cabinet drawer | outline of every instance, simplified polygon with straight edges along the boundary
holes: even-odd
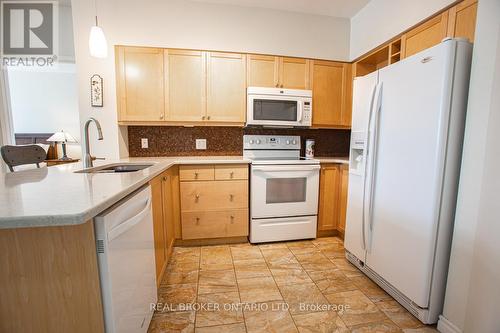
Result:
[[[233,180],[248,179],[248,165],[234,165],[228,164],[230,165],[215,165],[215,180]]]
[[[179,173],[180,181],[195,181],[214,180],[214,165],[184,165],[179,167]]]
[[[185,212],[182,213],[182,239],[186,240],[193,239],[231,237],[246,236],[248,235],[248,209],[241,209],[239,210],[215,211]]]
[[[181,211],[215,210],[232,209],[248,208],[248,181],[214,181],[192,182],[181,182],[180,186],[181,198]]]

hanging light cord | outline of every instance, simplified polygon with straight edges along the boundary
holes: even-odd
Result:
[[[97,9],[97,0],[94,0],[95,14],[95,25],[98,26],[98,22]]]

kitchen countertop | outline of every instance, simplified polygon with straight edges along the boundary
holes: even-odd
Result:
[[[83,223],[91,219],[145,184],[150,180],[172,166],[182,164],[228,164],[249,163],[251,161],[240,156],[200,156],[195,157],[137,158],[129,158],[116,161],[95,161],[94,166],[124,162],[139,163],[143,162],[155,164],[151,167],[136,172],[112,174],[108,173],[77,173],[73,172],[83,168],[81,162],[8,173],[0,175],[0,229],[28,227],[75,225]]]
[[[349,157],[316,157],[314,158],[320,161],[320,163],[334,163],[345,164],[349,164]]]

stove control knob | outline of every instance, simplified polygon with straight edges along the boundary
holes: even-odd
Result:
[[[295,141],[294,139],[292,142],[293,145],[296,145],[297,143],[296,139]]]
[[[252,144],[254,143],[254,140],[249,140],[249,143]]]
[[[260,138],[259,140],[258,138],[256,141],[257,144],[260,144],[261,142]]]
[[[289,145],[290,144],[290,140],[286,140],[286,144]]]

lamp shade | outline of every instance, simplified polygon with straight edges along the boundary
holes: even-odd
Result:
[[[100,27],[96,25],[91,28],[89,39],[89,45],[90,55],[97,58],[107,58],[107,42],[103,31]]]
[[[78,142],[72,135],[66,132],[62,131],[54,133],[51,137],[50,137],[45,141],[54,142],[59,142],[76,143]]]

